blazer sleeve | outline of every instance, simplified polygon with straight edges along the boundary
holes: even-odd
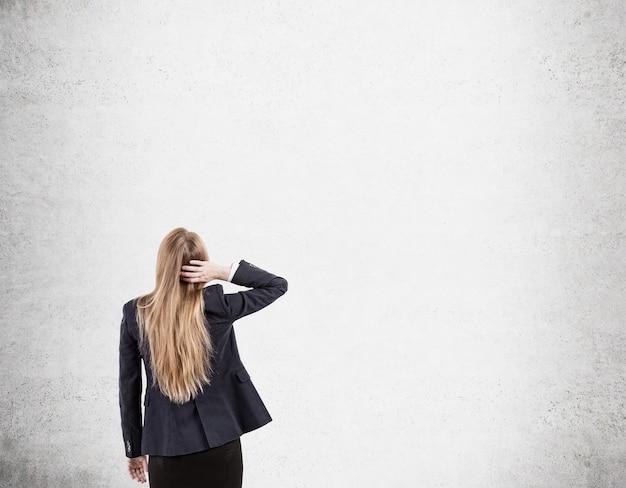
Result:
[[[252,289],[230,294],[224,294],[224,307],[231,322],[257,311],[272,303],[286,292],[288,287],[287,281],[283,278],[268,272],[252,264],[242,260],[233,277],[232,282]]]
[[[141,372],[141,358],[137,341],[129,332],[126,316],[124,316],[121,323],[119,353],[119,401],[121,417],[121,423],[126,456],[130,458],[141,456],[142,417],[141,404],[142,377]]]

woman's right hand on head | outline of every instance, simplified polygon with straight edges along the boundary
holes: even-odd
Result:
[[[223,280],[227,280],[230,273],[230,267],[222,266],[210,261],[191,260],[188,265],[183,265],[180,275],[183,281],[191,283],[206,283],[216,279]]]

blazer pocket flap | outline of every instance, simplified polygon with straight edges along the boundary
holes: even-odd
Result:
[[[244,382],[250,380],[250,377],[248,373],[245,369],[241,369],[243,370],[240,370],[235,373],[237,377],[240,382]]]

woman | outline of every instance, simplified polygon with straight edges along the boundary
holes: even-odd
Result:
[[[176,228],[165,237],[158,250],[155,290],[124,305],[120,337],[120,366],[119,387],[122,428],[129,473],[132,479],[144,483],[149,469],[151,488],[171,487],[182,488],[205,487],[240,488],[242,481],[242,462],[240,436],[269,422],[271,418],[239,357],[233,326],[235,320],[264,308],[287,291],[287,281],[244,261],[228,268],[210,261],[204,244],[198,235],[183,228]],[[225,280],[251,289],[225,295],[221,284],[204,285],[213,280]],[[141,363],[143,359],[147,382],[144,400],[144,420],[142,428],[141,394],[142,390]]]

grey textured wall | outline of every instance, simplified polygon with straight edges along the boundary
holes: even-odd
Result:
[[[242,355],[275,421],[244,439],[245,487],[609,488],[626,486],[625,395],[626,359],[624,250],[626,7],[622,0],[485,0],[398,2],[104,1],[2,1],[0,11],[1,314],[0,365],[0,485],[4,487],[132,487],[126,476],[117,405],[117,337],[122,303],[151,288],[157,245],[170,228],[183,225],[202,234],[215,261],[226,263],[241,257],[289,278],[291,291],[278,303],[237,325]]]

